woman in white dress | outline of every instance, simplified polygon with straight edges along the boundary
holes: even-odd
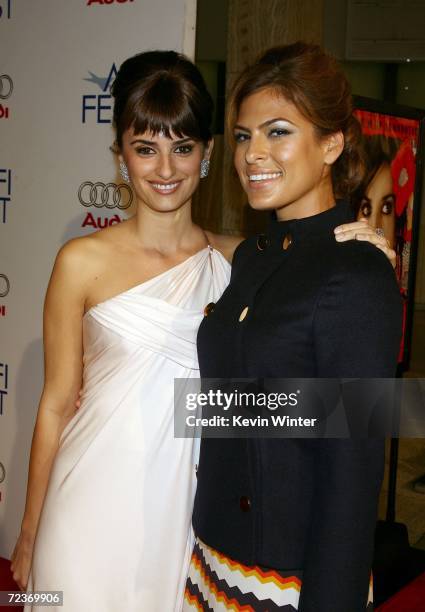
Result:
[[[192,439],[174,439],[173,414],[173,379],[197,377],[196,333],[206,304],[218,299],[229,281],[231,256],[240,239],[206,233],[191,221],[191,199],[202,175],[206,175],[213,144],[210,130],[212,102],[199,72],[190,61],[173,51],[141,53],[122,64],[113,87],[116,142],[123,179],[131,182],[137,204],[136,215],[128,221],[67,243],[57,256],[46,298],[44,323],[45,380],[32,443],[27,498],[21,533],[12,556],[12,571],[20,587],[29,591],[63,591],[63,605],[49,609],[67,612],[172,612],[181,608],[192,545],[191,515],[196,482],[196,451]],[[372,239],[366,224],[359,222],[345,232],[348,240],[360,228]],[[81,408],[75,409],[75,398],[82,387]],[[43,609],[28,603],[25,612]]]
[[[201,167],[205,175],[212,148],[210,129],[212,102],[199,72],[192,63],[172,51],[140,54],[124,63],[114,84],[116,137],[123,177],[131,182],[137,203],[136,215],[124,223],[69,242],[59,251],[46,297],[45,316],[46,378],[32,445],[27,501],[21,535],[12,560],[16,578],[24,589],[63,591],[63,612],[172,611],[179,608],[192,546],[190,521],[196,480],[193,439],[174,439],[173,406],[173,379],[198,376],[195,336],[206,304],[219,298],[229,279],[229,259],[238,239],[208,235],[191,221],[191,199],[200,179]],[[81,408],[76,413],[74,403],[82,386]],[[31,555],[33,564],[26,583]],[[42,609],[28,604],[26,610]]]

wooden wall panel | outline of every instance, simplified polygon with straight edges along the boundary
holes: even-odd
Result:
[[[311,42],[322,42],[323,16],[323,0],[230,0],[229,7],[227,66],[229,73],[238,72],[254,60],[259,53],[269,47],[279,44],[286,44],[301,39]]]
[[[321,43],[323,28],[323,0],[229,0],[227,52],[227,81],[226,86],[228,90],[237,74],[263,51],[274,45],[290,43],[299,39]],[[256,213],[249,208],[233,167],[232,154],[228,145],[221,136],[217,136],[210,176],[207,180],[203,181],[194,202],[194,220],[212,231],[247,235],[263,229],[267,223],[268,215]]]
[[[211,160],[209,176],[205,179],[201,179],[199,187],[193,198],[192,205],[192,217],[194,222],[206,229],[216,233],[222,233],[223,229],[222,217],[223,203],[223,159],[224,139],[222,135],[214,135],[214,147]]]
[[[290,43],[300,39],[321,43],[323,34],[323,0],[229,0],[227,35],[226,87],[227,91],[237,75],[263,51],[274,45]],[[218,232],[249,235],[264,228],[270,215],[255,212],[249,207],[234,170],[230,148],[221,135],[216,137],[216,141],[210,176],[204,180],[194,201],[193,214],[194,220],[210,230]]]

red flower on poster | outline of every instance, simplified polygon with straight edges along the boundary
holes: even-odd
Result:
[[[393,180],[393,187],[396,198],[396,214],[398,217],[402,215],[414,190],[416,169],[415,158],[412,148],[408,141],[404,141],[400,147],[395,157],[391,163],[391,172]]]

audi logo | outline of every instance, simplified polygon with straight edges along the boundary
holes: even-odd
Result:
[[[0,461],[0,484],[5,480],[6,472],[6,471],[3,464]]]
[[[82,206],[100,208],[104,207],[110,209],[117,208],[121,210],[129,208],[133,199],[133,194],[129,186],[123,183],[122,184],[95,182],[86,181],[80,185],[78,192],[78,198]]]
[[[5,74],[4,75],[0,75],[0,99],[4,100],[8,99],[11,95],[13,91],[13,82],[10,76],[9,76]]]
[[[3,274],[0,274],[0,298],[7,296],[9,292],[10,288],[10,284],[9,280],[7,276]]]

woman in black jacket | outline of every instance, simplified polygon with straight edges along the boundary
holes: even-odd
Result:
[[[317,46],[299,43],[267,51],[258,62],[244,70],[231,94],[228,118],[237,172],[252,207],[277,213],[267,234],[244,241],[235,252],[230,285],[216,304],[209,304],[197,337],[201,375],[205,378],[364,378],[394,376],[401,331],[401,304],[394,273],[387,259],[369,244],[353,241],[341,244],[334,240],[333,227],[353,220],[347,199],[363,176],[363,162],[359,151],[360,129],[353,115],[348,83],[335,61]],[[383,439],[206,439],[202,440],[193,523],[197,538],[186,590],[186,609],[321,612],[364,612],[372,599],[369,585],[378,496],[383,473],[384,445]]]

